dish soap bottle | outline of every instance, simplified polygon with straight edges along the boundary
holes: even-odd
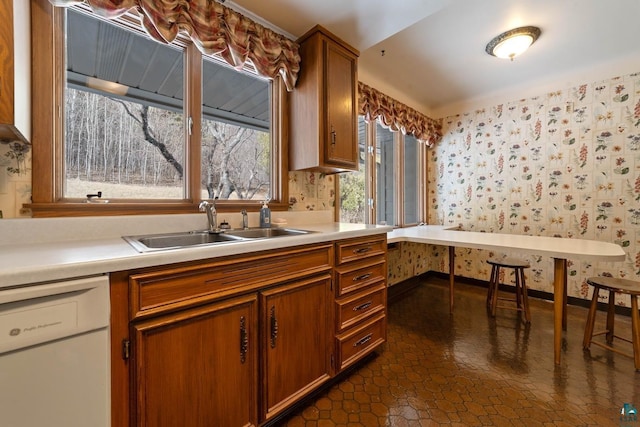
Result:
[[[271,213],[269,208],[267,204],[269,200],[267,199],[263,202],[263,206],[260,210],[260,228],[270,228],[271,226]]]

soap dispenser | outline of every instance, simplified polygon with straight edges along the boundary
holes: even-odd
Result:
[[[263,206],[260,210],[260,228],[270,228],[271,226],[271,213],[267,203],[268,203],[269,199],[267,199],[263,202]]]

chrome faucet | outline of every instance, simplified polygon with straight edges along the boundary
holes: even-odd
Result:
[[[248,223],[248,218],[246,209],[242,209],[241,211],[242,217],[242,227],[243,229],[247,229],[249,228]]]
[[[209,232],[219,233],[221,231],[217,224],[217,214],[215,206],[215,198],[213,202],[209,202],[205,200],[199,204],[199,212],[206,212],[208,220],[209,228]]]

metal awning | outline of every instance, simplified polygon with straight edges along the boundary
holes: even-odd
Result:
[[[138,35],[120,27],[72,9],[67,9],[67,80],[70,87],[94,92],[121,99],[176,111],[182,111],[183,100],[184,72],[182,51]],[[270,93],[268,80],[231,68],[212,58],[203,62],[203,116],[207,119],[221,121],[264,131],[269,130],[270,110]]]

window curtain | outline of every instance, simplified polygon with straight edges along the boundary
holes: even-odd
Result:
[[[171,43],[181,30],[188,34],[200,51],[207,55],[218,54],[232,66],[240,68],[250,59],[260,75],[272,79],[281,74],[288,91],[293,90],[296,82],[300,67],[299,47],[296,43],[232,10],[213,0],[86,0],[96,14],[109,19],[117,18],[134,8],[139,12],[143,27],[152,38],[164,43]],[[65,7],[86,2],[83,0],[49,0],[53,5]]]
[[[432,146],[442,138],[442,126],[441,121],[434,120],[367,85],[358,81],[358,104],[359,114],[364,116],[365,120],[369,122],[378,119],[381,124],[389,128],[393,131],[400,131],[406,134],[413,134],[415,138],[424,143],[428,146]]]

